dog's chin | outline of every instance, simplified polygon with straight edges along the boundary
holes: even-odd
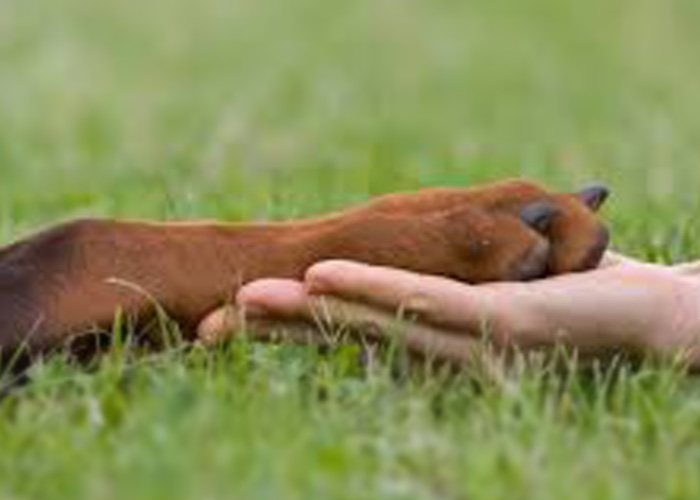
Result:
[[[548,270],[548,265],[550,254],[550,245],[546,240],[542,239],[526,252],[524,256],[517,260],[517,263],[513,266],[508,274],[510,281],[530,281],[546,277]]]

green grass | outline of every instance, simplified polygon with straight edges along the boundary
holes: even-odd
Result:
[[[700,255],[700,4],[691,0],[595,0],[589,2],[493,0],[359,0],[348,2],[313,0],[31,0],[0,1],[0,241],[7,242],[36,228],[73,216],[279,218],[315,213],[360,201],[376,193],[432,185],[460,185],[522,175],[568,190],[594,178],[610,183],[615,195],[607,211],[618,247],[642,257],[670,261]],[[220,352],[172,352],[127,364],[116,354],[94,371],[76,370],[58,360],[38,368],[34,383],[0,404],[0,499],[333,499],[581,499],[700,498],[700,392],[697,382],[662,366],[588,376],[552,376],[546,367],[529,367],[498,379],[445,378],[411,373],[392,378],[386,362],[376,371],[361,370],[345,348],[322,358],[312,350],[239,345]]]

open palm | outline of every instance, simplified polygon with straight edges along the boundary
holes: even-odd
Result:
[[[277,341],[320,341],[306,328],[296,328],[321,319],[327,322],[354,326],[381,341],[396,332],[399,324],[408,349],[458,364],[469,362],[477,349],[484,345],[484,336],[488,336],[489,344],[498,349],[545,350],[564,345],[585,356],[600,356],[615,352],[658,355],[663,357],[683,355],[692,366],[700,367],[700,265],[665,266],[641,262],[609,252],[598,269],[525,283],[497,283],[473,286],[439,277],[416,274],[397,269],[377,267],[346,261],[326,261],[309,268],[303,283],[291,280],[266,279],[251,283],[239,291],[235,308],[225,307],[213,313],[200,324],[200,338],[206,343],[215,343],[241,327],[241,320],[252,321],[249,333],[263,339],[271,339],[274,332],[286,331]],[[280,330],[280,322],[288,327]]]

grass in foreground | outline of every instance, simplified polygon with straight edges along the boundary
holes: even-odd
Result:
[[[514,0],[324,2],[320,0],[229,1],[137,0],[6,0],[0,6],[0,240],[7,242],[34,228],[72,216],[282,218],[329,210],[382,192],[431,185],[461,185],[521,174],[564,189],[592,179],[606,180],[616,193],[608,212],[618,247],[643,257],[673,261],[700,254],[700,168],[699,15],[697,4],[681,0],[593,1],[582,4],[543,0],[522,4]],[[682,377],[669,367],[653,367],[596,376],[549,376],[546,367],[534,366],[498,380],[409,376],[396,380],[385,371],[360,370],[345,349],[323,359],[310,350],[239,345],[221,352],[168,353],[131,364],[114,356],[89,373],[55,360],[38,370],[34,383],[0,404],[0,497],[16,499],[339,498],[534,498],[699,498],[700,398],[695,380]]]
[[[343,348],[321,358],[313,351],[290,348],[263,348],[242,343],[217,352],[168,353],[131,366],[118,359],[107,359],[94,373],[71,369],[57,361],[41,368],[33,384],[2,404],[0,432],[3,444],[0,491],[9,498],[310,498],[590,498],[694,498],[700,491],[696,473],[700,447],[695,438],[700,416],[696,385],[670,369],[646,368],[639,371],[596,372],[592,375],[553,373],[547,365],[494,377],[405,374],[401,377],[391,376],[387,364],[368,372],[357,367],[355,353]]]

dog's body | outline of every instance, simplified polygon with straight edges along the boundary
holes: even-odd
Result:
[[[382,197],[360,207],[323,217],[282,223],[245,225],[216,223],[156,223],[109,220],[80,220],[57,226],[0,250],[0,347],[5,350],[26,346],[29,352],[41,352],[60,345],[74,334],[95,328],[108,328],[118,310],[141,322],[159,306],[189,331],[212,309],[231,299],[241,284],[263,277],[302,278],[306,268],[318,261],[335,257],[441,275],[472,283],[500,280],[525,280],[595,267],[608,243],[607,231],[594,214],[606,193],[599,188],[578,194],[551,194],[535,184],[522,181],[510,181],[477,188],[437,188]]]

